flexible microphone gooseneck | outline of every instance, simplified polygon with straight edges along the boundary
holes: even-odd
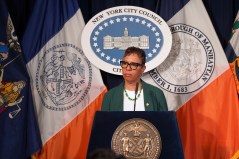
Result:
[[[137,81],[135,91],[134,105],[134,112],[136,108],[136,98],[138,91],[138,87],[139,83]]]

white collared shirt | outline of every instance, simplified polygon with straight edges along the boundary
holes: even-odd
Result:
[[[123,107],[123,111],[134,111],[134,100],[131,100],[127,97],[125,92],[124,91],[124,96],[123,100],[124,98]],[[145,111],[144,100],[144,94],[142,89],[141,94],[139,90],[137,94],[138,95],[140,93],[140,95],[138,99],[136,101],[136,106],[135,111]],[[134,99],[135,97],[135,91],[132,91],[126,90],[128,95],[131,99]]]

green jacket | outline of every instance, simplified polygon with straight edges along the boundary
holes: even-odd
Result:
[[[164,111],[168,110],[168,109],[165,97],[163,93],[160,89],[156,87],[146,83],[147,82],[142,81],[143,92],[144,94],[144,99],[145,111]],[[105,111],[123,111],[123,102],[124,82],[118,86],[109,90],[105,95],[102,104],[102,110]]]

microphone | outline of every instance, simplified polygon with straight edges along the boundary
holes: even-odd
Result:
[[[134,112],[136,108],[136,98],[138,91],[138,87],[139,83],[137,81],[135,91],[134,105]]]

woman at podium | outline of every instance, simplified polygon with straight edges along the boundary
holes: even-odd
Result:
[[[144,72],[146,68],[145,64],[146,58],[145,52],[141,49],[136,47],[130,47],[126,49],[122,62],[120,60],[120,64],[122,68],[122,73],[124,80],[121,84],[113,88],[106,93],[103,100],[102,105],[102,110],[105,111],[167,111],[168,109],[166,100],[163,92],[158,88],[145,82],[141,78],[141,76]]]

